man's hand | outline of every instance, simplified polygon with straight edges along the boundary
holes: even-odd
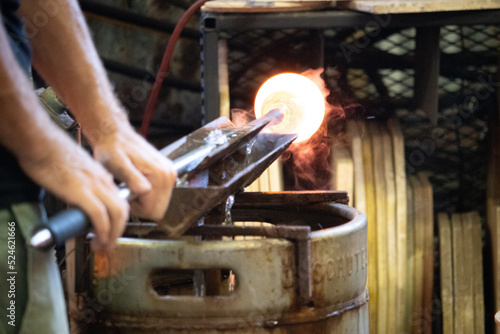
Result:
[[[109,173],[87,153],[79,147],[68,137],[61,133],[58,142],[46,147],[45,150],[25,155],[19,155],[19,162],[25,173],[37,183],[63,200],[79,207],[88,215],[94,227],[97,237],[93,242],[93,249],[108,250],[112,248],[117,238],[123,234],[129,211],[129,205],[127,201],[119,197],[118,189]]]
[[[128,186],[138,197],[130,203],[132,213],[141,217],[156,220],[163,218],[171,196],[171,191],[175,184],[176,178],[176,172],[171,161],[165,158],[129,126],[125,126],[118,131],[106,136],[93,145],[95,159],[100,162],[119,180],[125,182]]]

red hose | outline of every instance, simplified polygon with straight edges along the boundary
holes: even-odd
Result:
[[[183,30],[188,21],[193,15],[207,0],[198,0],[190,6],[177,23],[170,37],[161,62],[160,67],[155,79],[151,94],[148,100],[140,130],[140,134],[144,137],[146,137],[149,131],[151,121],[153,117],[154,111],[158,101],[158,97],[162,86],[163,81],[167,74],[167,70],[171,61],[176,44],[180,36],[181,31]]]

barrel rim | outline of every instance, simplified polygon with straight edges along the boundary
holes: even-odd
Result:
[[[211,330],[215,329],[222,330],[226,330],[250,328],[269,328],[318,322],[327,319],[341,316],[349,312],[353,312],[365,306],[369,301],[368,290],[365,289],[360,295],[348,301],[320,308],[306,307],[300,310],[282,313],[265,317],[263,316],[253,318],[249,317],[206,317],[202,319],[198,317],[192,318],[166,318],[160,315],[156,316],[138,315],[129,315],[104,312],[101,312],[91,323],[112,327],[135,329],[160,329],[183,330],[196,329]]]

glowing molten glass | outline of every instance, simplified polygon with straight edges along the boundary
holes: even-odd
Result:
[[[275,76],[266,81],[259,90],[256,97],[254,109],[257,119],[274,109],[281,109],[283,113],[283,121],[280,123],[271,127],[269,131],[277,133],[295,133],[299,135],[295,141],[296,143],[309,139],[319,128],[323,120],[325,113],[325,103],[324,98],[320,90],[313,81],[301,75],[292,73],[284,73]]]

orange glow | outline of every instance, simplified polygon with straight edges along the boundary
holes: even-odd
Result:
[[[299,136],[295,141],[295,143],[301,142],[307,140],[318,130],[322,123],[325,115],[325,102],[323,94],[313,81],[301,75],[293,73],[282,73],[269,79],[262,85],[257,94],[254,106],[256,117],[259,118],[273,109],[281,109],[284,115],[282,122],[269,128],[271,132],[280,133],[295,133]]]

